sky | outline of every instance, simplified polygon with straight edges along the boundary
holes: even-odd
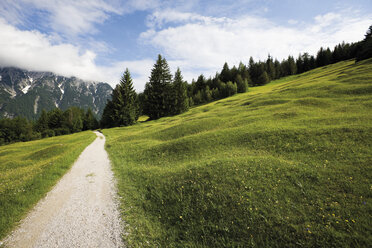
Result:
[[[83,79],[110,83],[114,88],[127,67],[131,73],[136,91],[141,92],[149,78],[153,66],[159,53],[166,58],[173,74],[179,66],[184,78],[188,82],[202,74],[208,77],[221,70],[226,61],[230,66],[237,65],[241,62],[247,64],[251,56],[256,60],[265,60],[269,54],[280,61],[290,55],[297,57],[299,53],[315,54],[320,47],[333,47],[342,41],[351,42],[362,40],[368,28],[372,23],[372,0],[208,0],[204,1],[194,0],[71,0],[0,0],[0,66],[13,66],[29,70],[42,71],[50,71],[63,76],[73,76]]]

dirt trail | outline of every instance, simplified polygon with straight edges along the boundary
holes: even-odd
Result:
[[[96,140],[85,149],[71,169],[47,195],[44,199],[41,200],[22,222],[19,227],[4,240],[5,247],[15,247],[19,248],[26,247],[123,247],[121,236],[121,231],[120,217],[115,198],[116,196],[113,179],[113,174],[110,168],[110,164],[107,153],[104,149],[105,138],[101,133],[95,132],[97,136]]]

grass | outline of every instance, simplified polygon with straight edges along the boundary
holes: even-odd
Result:
[[[0,239],[4,237],[25,215],[56,183],[69,169],[80,154],[96,137],[91,131],[74,134],[21,143],[17,143],[0,147]]]
[[[304,74],[287,77],[261,87],[251,88],[249,92],[191,109],[182,115],[142,123],[129,127],[102,130],[107,138],[106,148],[113,164],[113,169],[118,181],[122,216],[127,224],[125,239],[130,247],[368,247],[372,241],[372,59],[362,62],[346,61],[313,70]]]

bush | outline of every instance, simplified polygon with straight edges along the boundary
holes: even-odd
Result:
[[[70,132],[69,128],[56,128],[55,130],[54,128],[55,136],[58,136],[63,135],[70,134]]]
[[[41,134],[42,137],[44,138],[51,137],[55,136],[55,134],[54,130],[48,129],[46,130],[44,130]]]

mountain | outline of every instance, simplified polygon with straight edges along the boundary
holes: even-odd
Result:
[[[41,72],[29,71],[12,67],[4,67],[0,69],[0,117],[8,117],[12,118],[16,116],[22,116],[35,120],[43,109],[50,110],[57,107],[64,110],[71,106],[77,106],[86,109],[90,107],[97,116],[100,117],[107,101],[111,96],[112,88],[109,84],[100,82],[84,81],[75,77],[63,77],[50,72]]]

